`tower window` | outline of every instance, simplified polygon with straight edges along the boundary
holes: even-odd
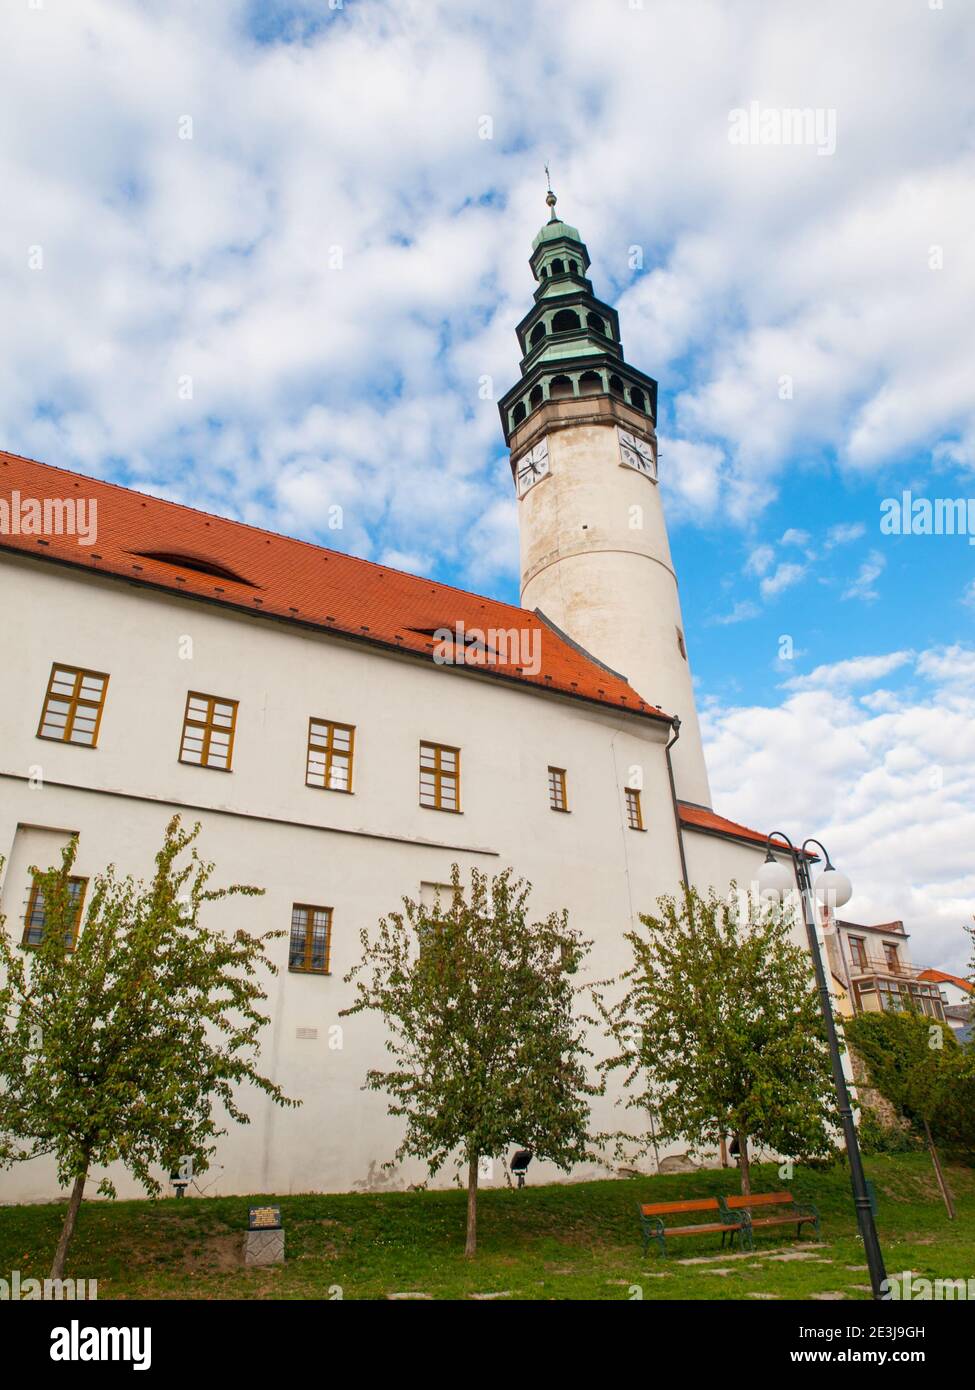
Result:
[[[531,392],[529,398],[530,409],[534,409],[542,403],[543,399],[543,390],[541,385],[536,385]]]
[[[552,263],[552,275],[561,275],[565,273],[564,262],[560,259],[555,259]]]
[[[511,415],[512,424],[516,425],[525,419],[526,415],[526,408],[523,402],[519,402],[514,408]]]
[[[567,812],[566,770],[549,766],[548,771],[548,780],[550,804],[551,809],[560,812]]]
[[[625,794],[628,825],[630,829],[641,831],[645,829],[642,816],[641,795],[639,790],[631,788],[625,788]]]
[[[686,661],[687,659],[687,655],[685,641],[683,633],[681,629],[678,627],[675,629],[678,649],[682,658]]]
[[[38,878],[34,878],[24,920],[25,926],[22,942],[23,946],[36,947],[42,943],[47,923],[47,913],[43,890]],[[87,878],[72,877],[67,880],[68,902],[73,911],[71,923],[66,929],[64,944],[66,950],[74,951],[80,926]]]
[[[39,738],[91,747],[96,746],[109,675],[54,663],[52,667],[37,734]]]
[[[604,321],[598,314],[592,313],[587,314],[587,323],[590,329],[602,335],[606,336],[606,326]]]
[[[540,342],[546,336],[546,327],[544,321],[540,321],[531,332],[529,343],[533,346]]]
[[[306,785],[315,788],[346,792],[351,792],[355,728],[350,726],[312,718],[309,722],[309,731],[306,772]]]
[[[630,393],[632,405],[641,411],[646,411],[645,397],[643,391],[637,388],[633,388]]]
[[[577,276],[578,274],[578,266],[575,260],[569,260],[569,270],[572,275]]]
[[[230,771],[231,767],[238,702],[189,691],[187,698],[179,760],[184,763]]]
[[[610,376],[609,381],[609,388],[612,393],[621,397],[625,394],[622,380],[615,374]]]
[[[549,388],[549,395],[550,399],[557,399],[574,396],[573,387],[571,379],[565,375],[560,375],[552,378]]]
[[[579,395],[590,395],[600,393],[603,389],[603,385],[601,377],[596,372],[584,372],[579,379]]]
[[[442,811],[459,812],[459,774],[460,752],[459,748],[424,742],[420,742],[419,790],[419,801],[421,806]]]
[[[289,952],[289,970],[293,972],[329,974],[332,915],[332,908],[300,904],[294,904],[292,911]]]
[[[553,317],[552,324],[553,332],[577,331],[582,327],[578,314],[570,310],[561,310]]]

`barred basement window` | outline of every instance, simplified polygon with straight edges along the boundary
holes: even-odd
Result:
[[[420,746],[419,789],[419,800],[421,806],[444,811],[459,812],[459,779],[460,749],[421,741]]]
[[[312,718],[309,723],[306,775],[306,785],[317,788],[347,792],[351,792],[355,727]]]
[[[626,787],[625,791],[627,815],[629,828],[642,831],[644,827],[642,818],[641,795],[639,790]]]
[[[294,904],[292,911],[289,957],[289,971],[328,974],[331,938],[332,908],[300,904]]]
[[[109,675],[54,663],[45,696],[37,737],[91,747],[96,746]]]
[[[43,891],[40,881],[35,877],[32,886],[24,921],[25,928],[21,944],[28,947],[35,947],[41,944],[47,924],[47,914]],[[75,909],[72,925],[66,930],[64,944],[66,950],[74,950],[80,928],[84,898],[88,880],[80,877],[70,877],[67,882],[69,898]]]
[[[548,776],[550,803],[551,809],[564,812],[568,810],[566,788],[566,773],[564,769],[548,767]]]
[[[180,754],[180,762],[229,771],[231,767],[238,702],[189,691],[185,711]]]

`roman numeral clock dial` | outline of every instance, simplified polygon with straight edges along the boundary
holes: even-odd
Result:
[[[635,469],[656,481],[657,477],[656,457],[654,447],[649,442],[618,427],[621,465]]]
[[[547,439],[543,439],[523,456],[517,465],[516,471],[518,496],[523,497],[532,487],[549,473],[549,459]]]

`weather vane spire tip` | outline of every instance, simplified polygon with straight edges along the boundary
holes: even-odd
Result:
[[[544,165],[547,183],[546,205],[551,209],[551,221],[557,220],[555,212],[555,207],[557,198],[552,189],[549,167],[547,161]]]

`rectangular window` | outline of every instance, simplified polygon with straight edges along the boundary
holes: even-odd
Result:
[[[31,888],[25,919],[25,928],[22,942],[23,946],[38,946],[42,942],[47,922],[47,916],[43,890],[39,880],[35,878]],[[81,922],[84,899],[87,883],[85,878],[72,877],[68,879],[68,888],[69,898],[74,907],[74,916],[72,924],[65,932],[65,949],[74,950]]]
[[[355,727],[312,718],[309,724],[306,776],[306,785],[317,788],[347,792],[351,791]]]
[[[858,968],[864,968],[866,965],[866,959],[863,939],[850,936],[849,942],[852,964]]]
[[[899,970],[898,945],[884,942],[883,946],[886,964],[889,971],[895,973]]]
[[[566,788],[566,773],[564,769],[548,767],[548,779],[550,803],[551,809],[564,812],[568,810]]]
[[[460,749],[421,741],[420,745],[419,794],[420,805],[438,810],[459,812],[459,777]]]
[[[231,767],[238,702],[189,691],[185,712],[180,754],[180,762],[230,771]]]
[[[294,904],[292,911],[289,957],[289,971],[329,974],[332,912],[332,908],[300,904]]]
[[[629,828],[642,831],[644,827],[642,817],[641,797],[639,789],[625,788],[627,818]]]
[[[91,747],[96,746],[109,675],[54,663],[45,696],[37,737]]]

